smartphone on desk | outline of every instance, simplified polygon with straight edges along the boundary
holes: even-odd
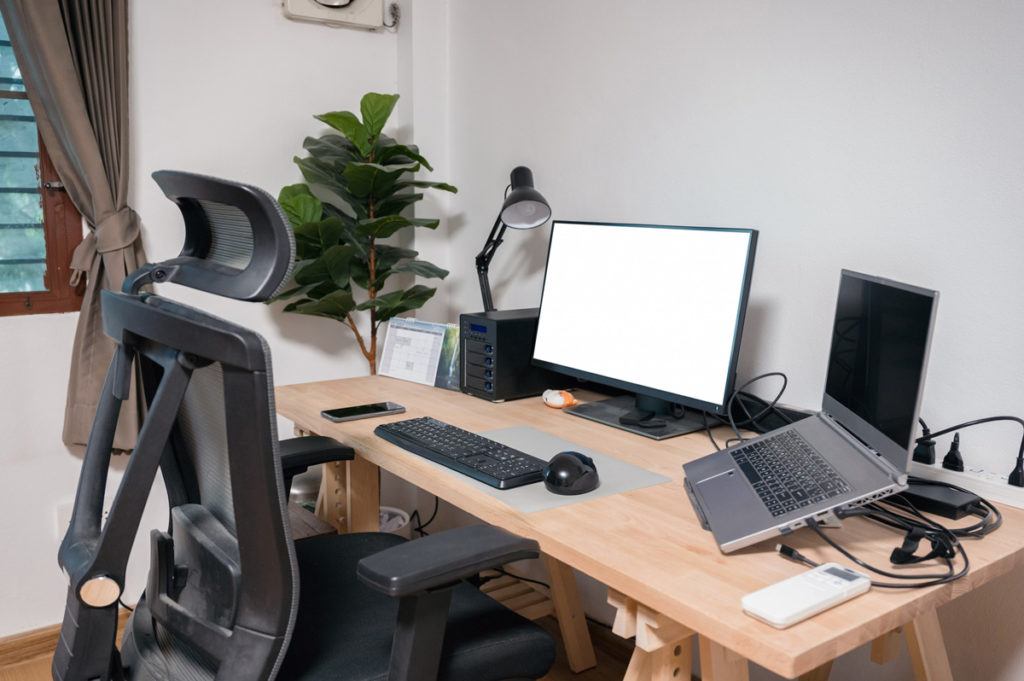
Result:
[[[405,413],[405,407],[393,402],[380,402],[374,403],[323,410],[321,414],[324,418],[333,422],[341,422],[383,415]]]

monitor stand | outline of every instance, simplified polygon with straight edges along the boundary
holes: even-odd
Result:
[[[682,418],[676,418],[671,415],[671,405],[665,401],[639,396],[624,395],[603,400],[579,404],[562,410],[568,413],[656,440],[661,440],[705,429],[704,423],[700,410],[687,411]]]

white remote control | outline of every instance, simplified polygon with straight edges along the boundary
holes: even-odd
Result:
[[[868,591],[870,587],[870,578],[863,573],[832,563],[827,563],[747,595],[740,600],[746,613],[778,628],[784,628]]]

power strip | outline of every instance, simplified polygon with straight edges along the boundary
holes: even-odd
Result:
[[[964,472],[958,472],[943,468],[940,463],[930,465],[912,461],[910,465],[910,474],[926,479],[958,485],[988,500],[1024,509],[1024,489],[1008,484],[1008,472],[998,474],[979,468],[966,466]]]

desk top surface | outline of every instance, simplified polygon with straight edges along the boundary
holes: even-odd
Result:
[[[646,606],[787,678],[798,676],[1006,572],[1024,560],[1024,511],[1003,506],[1004,526],[982,540],[968,540],[965,546],[972,564],[968,575],[954,583],[925,589],[872,589],[869,593],[782,631],[745,616],[739,602],[743,595],[804,571],[806,567],[779,557],[771,540],[728,555],[721,554],[712,536],[700,526],[684,491],[682,464],[712,450],[705,432],[658,442],[562,413],[533,398],[494,404],[467,395],[384,377],[367,377],[277,387],[277,411],[303,429],[333,437],[353,447],[364,458],[492,524],[537,540],[543,551]],[[528,514],[516,511],[492,496],[472,488],[461,474],[445,471],[373,435],[373,428],[381,422],[427,415],[476,432],[524,424],[669,477],[668,483]],[[839,543],[873,565],[887,566],[890,551],[902,542],[902,536],[863,519],[853,517],[831,533]],[[392,400],[406,406],[406,414],[331,424],[319,415],[324,408]],[[810,531],[802,529],[784,541],[817,562],[831,561],[850,564]]]

